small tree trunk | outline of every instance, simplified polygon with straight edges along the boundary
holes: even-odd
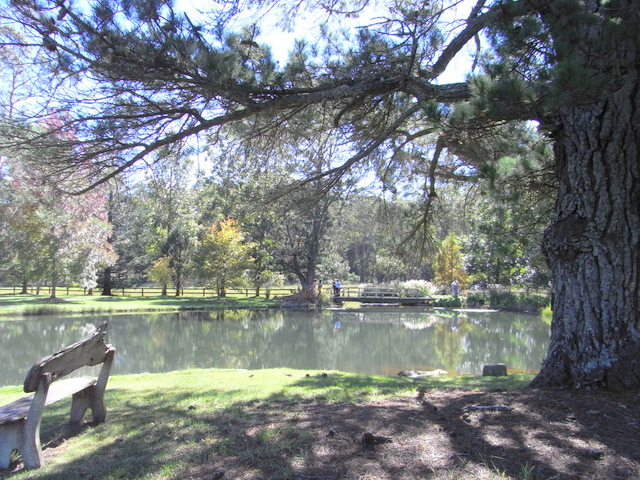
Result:
[[[532,385],[542,387],[568,385],[576,388],[594,386],[620,391],[640,387],[640,113],[640,90],[636,84],[634,88],[617,92],[599,104],[565,109],[562,118],[563,129],[556,138],[556,162],[559,190],[554,219],[544,234],[543,246],[552,270],[555,294],[549,353]]]
[[[104,268],[103,275],[103,286],[101,295],[108,296],[112,296],[112,268],[113,267],[109,266]]]
[[[175,286],[175,296],[180,296],[182,288],[183,288],[183,281],[182,270],[179,265],[175,268],[175,278],[174,282]]]
[[[51,285],[50,296],[51,300],[56,298],[56,289],[58,276],[57,271],[57,263],[55,259],[55,257],[52,261]]]
[[[112,266],[108,266],[104,268],[103,277],[103,282],[102,295],[107,296],[112,296]],[[107,214],[108,215],[107,220],[110,225],[114,224],[113,223],[113,213],[111,208],[109,208]],[[112,205],[113,197],[113,192],[110,192],[108,202],[109,205]],[[111,235],[107,239],[107,243],[111,248],[113,241],[113,239]]]

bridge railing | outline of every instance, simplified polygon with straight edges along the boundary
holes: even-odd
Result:
[[[413,288],[372,287],[366,286],[364,287],[345,287],[340,289],[340,297],[351,298],[359,297],[384,298],[396,298],[400,297],[417,298],[422,298],[426,296],[421,290]]]

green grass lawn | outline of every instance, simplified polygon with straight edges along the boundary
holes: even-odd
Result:
[[[309,432],[295,428],[295,416],[287,411],[301,405],[356,405],[392,396],[415,395],[418,384],[421,388],[506,389],[523,387],[533,378],[524,374],[498,378],[464,377],[422,379],[418,381],[402,377],[389,377],[330,372],[272,369],[250,371],[240,370],[195,369],[168,373],[115,376],[110,379],[106,392],[107,419],[105,423],[70,433],[67,427],[70,399],[46,407],[41,430],[45,454],[45,465],[41,469],[10,474],[12,479],[155,479],[212,478],[195,475],[201,467],[215,465],[221,457],[231,458],[243,465],[258,465],[272,473],[268,478],[287,478],[291,459],[302,461],[310,441]],[[24,394],[19,387],[0,388],[0,406]],[[289,460],[283,461],[284,452]]]
[[[92,314],[122,312],[141,312],[218,309],[225,308],[235,309],[242,308],[266,308],[280,306],[279,301],[262,297],[229,296],[224,298],[210,297],[141,296],[102,296],[96,295],[66,296],[51,300],[47,296],[0,294],[0,317],[23,315],[45,315]]]

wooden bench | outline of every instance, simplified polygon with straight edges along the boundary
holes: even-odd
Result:
[[[115,349],[104,341],[107,325],[105,321],[91,337],[71,345],[52,355],[43,358],[33,365],[25,378],[24,389],[26,393],[35,392],[0,408],[0,469],[7,469],[11,462],[11,455],[14,450],[19,450],[25,469],[39,468],[43,462],[40,440],[40,426],[44,407],[72,395],[70,423],[77,426],[82,422],[87,409],[91,409],[94,423],[102,423],[106,417],[104,394],[115,352]],[[59,379],[84,366],[94,366],[103,364],[97,378],[75,378]]]

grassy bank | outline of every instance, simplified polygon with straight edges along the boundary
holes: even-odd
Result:
[[[203,297],[194,290],[195,293],[182,296],[140,295],[131,294],[112,296],[90,295],[64,295],[52,300],[46,295],[0,293],[0,321],[4,318],[22,316],[125,313],[130,312],[164,312],[187,310],[278,308],[283,304],[272,295],[255,297],[241,292],[232,293],[222,299],[214,296]],[[468,298],[444,296],[436,297],[435,306],[454,308],[490,308],[515,312],[539,313],[550,315],[550,308],[545,306],[546,298],[542,296],[521,296],[520,304],[510,303],[483,302],[470,295]],[[331,299],[326,294],[318,305],[322,307],[333,306]],[[284,288],[275,293],[288,295],[292,290]],[[357,308],[359,304],[344,302]]]
[[[66,426],[70,404],[68,400],[47,407],[42,424],[42,433],[46,465],[39,470],[12,473],[10,478],[49,479],[207,479],[216,478],[216,470],[225,469],[229,478],[310,478],[311,473],[304,466],[316,453],[312,447],[315,438],[331,435],[330,427],[341,431],[337,417],[330,418],[342,408],[363,408],[391,397],[408,396],[415,398],[417,388],[460,388],[468,390],[523,387],[531,376],[521,375],[492,379],[474,377],[438,378],[417,381],[406,378],[360,375],[332,372],[269,369],[253,371],[191,370],[160,374],[115,376],[110,379],[106,397],[108,417],[105,423],[74,432],[69,431]],[[0,388],[0,405],[22,395],[19,387]],[[303,417],[311,412],[311,422],[303,424]]]
[[[171,296],[89,296],[85,295],[75,296],[67,296],[53,300],[45,296],[26,295],[0,294],[0,317],[16,316],[45,315],[93,314],[125,312],[149,312],[191,310],[257,308],[268,308],[280,305],[279,301],[262,297],[229,296],[224,298],[210,297],[205,298],[183,296],[179,297]]]

